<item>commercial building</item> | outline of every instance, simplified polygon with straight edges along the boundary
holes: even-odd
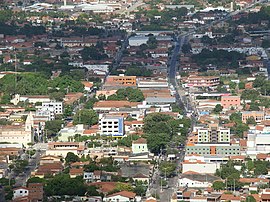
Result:
[[[215,76],[203,76],[191,75],[183,80],[183,83],[184,81],[186,87],[215,87],[219,85],[220,83],[220,78]]]
[[[99,121],[99,126],[100,134],[102,135],[116,137],[123,137],[124,135],[124,120],[122,116],[115,116],[105,115],[101,117]]]
[[[121,88],[132,87],[136,87],[136,76],[126,76],[123,74],[118,75],[120,76],[108,76],[106,80],[104,86],[103,84],[103,89],[108,90],[113,90]]]
[[[246,122],[249,118],[253,117],[256,122],[259,123],[260,123],[260,122],[265,120],[265,115],[264,111],[246,111],[242,112],[242,122],[246,123]]]
[[[49,142],[48,145],[46,152],[46,155],[57,156],[61,156],[65,158],[67,154],[68,153],[70,152],[75,154],[77,155],[81,155],[84,153],[85,147],[84,143],[82,142]]]
[[[221,96],[221,104],[224,109],[229,109],[233,108],[236,109],[240,109],[238,108],[242,105],[241,104],[240,96]]]
[[[218,155],[223,157],[226,156],[237,156],[241,154],[240,147],[239,145],[221,144],[187,144],[186,149],[186,155],[196,154],[201,155]]]
[[[185,161],[183,162],[182,163],[182,173],[188,172],[192,171],[190,172],[204,173],[208,173],[213,174],[217,171],[216,170],[220,168],[220,163],[215,163],[213,162],[209,163],[197,161]]]
[[[257,154],[263,153],[265,154],[270,153],[270,133],[256,133],[252,131],[251,130],[248,134],[247,147],[247,152],[246,150],[247,155],[248,155],[252,158],[256,158]]]

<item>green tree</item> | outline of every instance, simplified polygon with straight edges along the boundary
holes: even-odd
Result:
[[[75,163],[73,162],[78,162],[80,159],[78,156],[71,152],[68,152],[65,158],[65,159],[66,164]]]
[[[239,89],[245,89],[245,83],[244,82],[240,82],[238,85]]]
[[[217,104],[214,109],[214,111],[213,109],[214,113],[220,113],[223,109],[223,107],[219,104]]]
[[[156,37],[152,36],[151,35],[148,39],[147,44],[149,48],[149,49],[153,49],[157,48],[157,41]]]
[[[75,115],[73,119],[73,122],[75,125],[80,124],[90,125],[91,126],[97,123],[98,121],[98,117],[97,113],[93,110],[85,109],[78,111]]]
[[[262,75],[258,75],[254,81],[253,83],[253,87],[256,88],[261,87],[265,84],[266,80],[266,77]]]
[[[249,117],[246,121],[247,124],[251,124],[255,125],[256,123],[255,119],[253,118],[255,117]]]
[[[82,177],[70,178],[69,174],[60,174],[55,176],[47,182],[44,189],[45,191],[46,196],[51,196],[56,195],[61,196],[65,195],[74,196],[85,196],[86,190],[87,192],[87,187],[84,183]]]
[[[232,121],[236,123],[242,123],[242,114],[239,112],[235,112],[231,114],[229,118],[231,122]]]
[[[165,176],[166,173],[166,177],[168,177],[172,175],[173,175],[174,171],[175,171],[177,166],[176,165],[175,163],[171,162],[167,162],[163,161],[162,163],[161,161],[160,168],[161,174]]]
[[[158,154],[161,150],[166,148],[166,146],[170,140],[170,135],[165,133],[155,133],[151,134],[148,134],[146,135],[148,148],[152,153]]]
[[[49,136],[54,135],[58,133],[62,127],[63,121],[61,120],[54,120],[50,121],[47,121],[45,124],[45,129],[47,132],[47,133]]]
[[[256,199],[251,195],[246,197],[246,202],[256,202]]]
[[[218,191],[226,189],[225,188],[225,183],[221,181],[215,181],[212,186],[214,190]]]
[[[85,195],[90,196],[100,196],[100,193],[97,191],[97,187],[95,186],[91,186],[93,185],[87,187],[87,194]]]
[[[141,102],[145,99],[144,98],[142,91],[138,89],[134,89],[130,87],[123,89],[121,89],[117,90],[116,94],[112,95],[107,98],[107,100],[127,100],[131,102]]]

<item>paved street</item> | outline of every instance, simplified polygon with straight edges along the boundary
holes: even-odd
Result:
[[[15,187],[25,186],[27,181],[29,178],[32,172],[36,169],[39,164],[41,155],[45,152],[41,150],[36,150],[36,154],[29,159],[29,164],[23,172],[18,175],[16,175],[13,171],[9,176],[10,178],[14,178],[16,182],[15,185]]]

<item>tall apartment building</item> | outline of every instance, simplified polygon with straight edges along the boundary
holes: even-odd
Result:
[[[230,129],[228,128],[221,128],[217,124],[213,125],[209,125],[209,127],[207,128],[202,128],[198,129],[198,143],[226,143],[230,142]]]
[[[61,102],[56,102],[50,101],[52,102],[43,102],[42,105],[42,111],[44,111],[48,110],[55,113],[56,114],[62,114],[63,112],[63,103]]]
[[[99,128],[101,135],[103,135],[115,137],[123,137],[124,135],[124,120],[122,116],[115,116],[105,115],[101,117],[99,121]]]

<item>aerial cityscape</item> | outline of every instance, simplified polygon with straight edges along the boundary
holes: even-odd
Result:
[[[146,0],[0,0],[0,202],[227,202],[270,202],[270,14],[270,1],[266,0]]]

